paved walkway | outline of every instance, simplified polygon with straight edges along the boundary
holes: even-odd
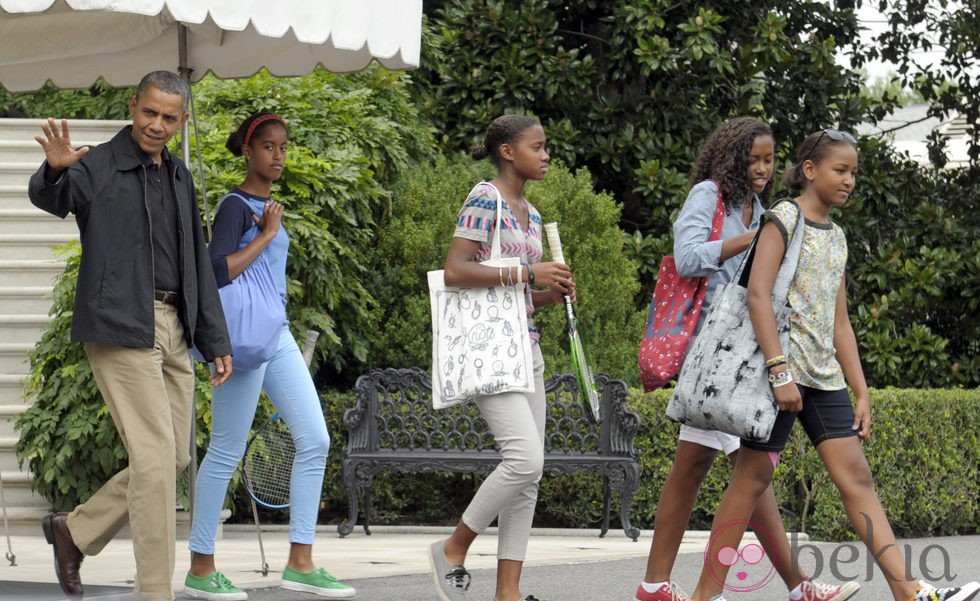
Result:
[[[319,527],[314,550],[315,561],[343,581],[428,573],[429,567],[426,549],[431,542],[449,535],[451,529],[443,528],[373,526],[370,537],[358,529],[346,538],[339,538],[335,526]],[[598,530],[547,530],[535,529],[529,545],[527,566],[536,566],[646,557],[652,533],[646,530],[635,543],[621,531],[612,530],[603,538],[598,538]],[[225,525],[223,539],[217,542],[216,555],[218,567],[237,585],[246,590],[277,585],[288,555],[288,533],[284,527],[264,527],[262,537],[270,573],[263,577],[259,546],[254,526]],[[2,589],[13,588],[13,583],[56,583],[51,548],[40,535],[11,537],[17,565],[0,560],[0,601],[8,601]],[[81,569],[82,581],[87,590],[97,586],[131,587],[135,569],[131,540],[117,537],[99,555],[86,558]],[[495,568],[496,536],[495,529],[491,529],[473,544],[466,566],[472,570]],[[186,539],[178,539],[174,589],[180,591],[189,562]],[[703,551],[706,533],[691,532],[682,546],[682,552]],[[0,536],[0,549],[6,551],[6,541]]]
[[[545,601],[630,600],[643,573],[652,533],[645,530],[636,543],[615,530],[600,540],[597,530],[536,530],[532,533],[523,581],[528,592]],[[373,527],[371,537],[358,530],[345,539],[339,538],[333,525],[320,528],[314,550],[315,561],[358,589],[357,601],[430,601],[435,598],[426,553],[427,545],[451,532],[445,528]],[[315,596],[284,591],[276,586],[288,552],[287,532],[283,529],[262,532],[270,574],[262,576],[260,553],[254,528],[226,525],[224,538],[217,543],[218,566],[238,585],[249,592],[249,601],[312,601]],[[884,578],[860,543],[812,543],[804,536],[796,536],[790,545],[805,571],[829,582],[856,580],[863,585],[857,599],[885,601],[891,598]],[[980,535],[898,541],[908,556],[912,574],[942,586],[980,579]],[[54,577],[51,550],[41,535],[13,537],[12,542],[18,566],[0,563],[0,601],[52,601],[64,599]],[[100,555],[86,558],[81,571],[87,599],[129,601],[135,566],[130,541],[122,538],[112,541]],[[786,601],[786,589],[767,560],[732,572],[726,597],[731,601]],[[493,529],[476,540],[466,563],[474,578],[468,597],[476,601],[492,601],[496,539]],[[707,533],[688,531],[673,571],[674,580],[690,592],[698,578]],[[189,599],[180,592],[188,563],[185,539],[178,541],[175,580],[178,601]],[[0,536],[0,550],[6,552],[6,541]],[[742,548],[753,541],[747,536]]]

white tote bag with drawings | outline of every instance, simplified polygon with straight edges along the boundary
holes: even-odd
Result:
[[[434,409],[446,408],[477,397],[505,392],[534,392],[532,347],[528,327],[524,285],[495,286],[486,288],[469,288],[447,287],[444,281],[444,270],[428,271],[432,323],[432,396]],[[501,258],[500,242],[502,201],[498,188],[486,182],[480,182],[493,188],[496,198],[496,217],[490,258],[480,264],[496,268],[520,267],[521,263],[518,257]]]

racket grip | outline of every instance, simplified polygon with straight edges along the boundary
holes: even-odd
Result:
[[[307,367],[311,364],[316,343],[320,334],[320,332],[314,329],[312,329],[307,332],[302,350],[302,355]]]
[[[563,255],[561,242],[556,222],[548,222],[543,225],[548,241],[549,246],[554,260],[560,263],[565,263]]]

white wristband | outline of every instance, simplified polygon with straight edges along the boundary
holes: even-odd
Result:
[[[792,374],[787,370],[784,371],[779,373],[769,375],[768,379],[772,387],[775,388],[781,387],[793,382]]]

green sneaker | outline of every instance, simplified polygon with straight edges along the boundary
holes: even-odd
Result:
[[[184,592],[187,596],[213,601],[245,601],[247,597],[246,593],[234,586],[228,578],[218,571],[213,571],[206,577],[197,577],[190,573],[185,576]]]
[[[322,568],[317,568],[310,572],[305,573],[297,571],[287,566],[283,572],[281,587],[288,590],[312,593],[325,597],[334,598],[349,598],[354,596],[356,592],[354,588],[342,583]]]

